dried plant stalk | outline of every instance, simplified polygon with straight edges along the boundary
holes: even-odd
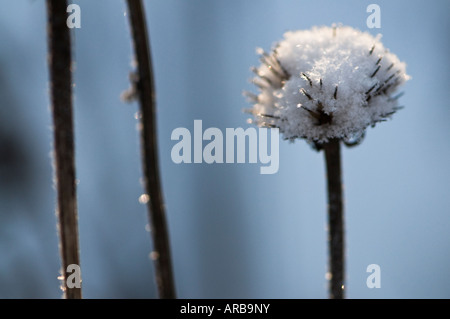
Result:
[[[328,234],[329,256],[329,290],[331,299],[341,299],[345,298],[344,288],[345,266],[344,224],[343,199],[341,168],[340,141],[336,138],[323,145],[326,163],[328,198]]]
[[[71,299],[80,299],[82,295],[81,287],[67,288],[67,267],[74,264],[79,266],[78,223],[76,186],[75,177],[75,160],[72,105],[71,42],[70,31],[66,25],[67,13],[67,2],[63,0],[47,0],[48,24],[49,68],[51,100],[51,107],[54,129],[54,175],[57,193],[57,210],[60,252],[62,263],[62,288],[64,292],[64,298]]]
[[[148,34],[147,29],[143,5],[141,0],[127,0],[129,11],[129,16],[135,52],[138,67],[137,74],[136,85],[141,114],[140,121],[140,127],[144,185],[146,191],[149,196],[149,200],[147,206],[150,223],[154,249],[151,255],[155,265],[156,279],[160,298],[168,299],[172,298],[176,298],[173,276],[168,232],[160,180],[159,176],[158,153],[156,130],[156,120],[155,116],[156,108],[155,92]]]

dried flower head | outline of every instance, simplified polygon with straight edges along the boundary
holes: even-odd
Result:
[[[398,59],[396,55],[389,52],[380,41],[381,35],[374,37],[368,33],[348,27],[315,27],[310,30],[288,32],[284,34],[284,39],[276,44],[270,54],[260,49],[256,50],[260,57],[261,65],[252,69],[256,76],[251,80],[261,91],[256,95],[249,92],[244,92],[254,105],[249,111],[254,115],[254,124],[265,127],[278,127],[286,139],[304,138],[313,143],[320,144],[335,138],[341,139],[349,145],[360,142],[367,127],[387,119],[400,108],[397,100],[400,95],[392,96],[398,87],[410,78],[405,72],[405,64]]]

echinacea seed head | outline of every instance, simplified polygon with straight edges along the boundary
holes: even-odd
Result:
[[[292,31],[284,34],[284,39],[277,43],[269,54],[258,48],[261,65],[252,69],[256,76],[251,80],[259,89],[258,94],[246,93],[253,106],[249,111],[254,115],[253,123],[260,126],[278,127],[284,138],[291,141],[297,138],[303,138],[314,144],[324,143],[331,139],[341,139],[349,145],[355,145],[364,135],[365,129],[387,119],[399,109],[398,98],[393,96],[399,86],[410,78],[406,73],[406,65],[394,54],[385,49],[380,40],[381,36],[375,37],[366,32],[362,32],[350,27],[314,27],[309,30]]]

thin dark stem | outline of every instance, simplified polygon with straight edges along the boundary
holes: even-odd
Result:
[[[57,196],[57,211],[60,246],[60,251],[62,262],[62,288],[64,292],[64,297],[68,299],[78,299],[82,297],[81,287],[67,288],[67,266],[72,265],[80,265],[79,257],[77,201],[75,177],[75,161],[72,104],[71,51],[71,44],[70,31],[66,25],[67,13],[67,2],[63,0],[47,0],[48,24],[49,68],[50,80],[51,102],[54,130],[54,167]]]
[[[334,139],[323,145],[325,155],[327,176],[328,202],[328,219],[329,263],[329,273],[330,277],[329,286],[331,299],[341,299],[345,298],[344,288],[345,260],[344,216],[343,213],[343,197],[341,169],[340,140]]]
[[[160,298],[176,298],[172,269],[169,239],[165,214],[165,210],[159,176],[158,155],[158,151],[156,135],[156,120],[155,116],[156,108],[156,104],[154,84],[148,36],[143,5],[141,0],[127,0],[129,11],[129,16],[134,44],[134,48],[138,66],[138,78],[136,83],[140,105],[141,116],[140,121],[140,126],[144,184],[145,189],[150,198],[148,208],[148,212],[153,240],[154,250],[152,254],[155,264],[156,279]]]

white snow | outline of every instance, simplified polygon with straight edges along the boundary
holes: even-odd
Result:
[[[261,55],[261,65],[253,70],[256,75],[252,82],[260,88],[257,95],[248,94],[254,104],[250,111],[255,117],[255,124],[261,126],[278,127],[286,139],[304,138],[310,141],[322,143],[332,138],[338,138],[348,141],[362,135],[367,127],[390,117],[398,108],[398,100],[392,96],[397,88],[409,78],[405,70],[406,65],[384,47],[380,40],[381,34],[376,37],[347,26],[329,27],[314,27],[310,30],[291,31],[284,34],[284,39],[276,44],[270,54],[260,49],[256,52]]]

